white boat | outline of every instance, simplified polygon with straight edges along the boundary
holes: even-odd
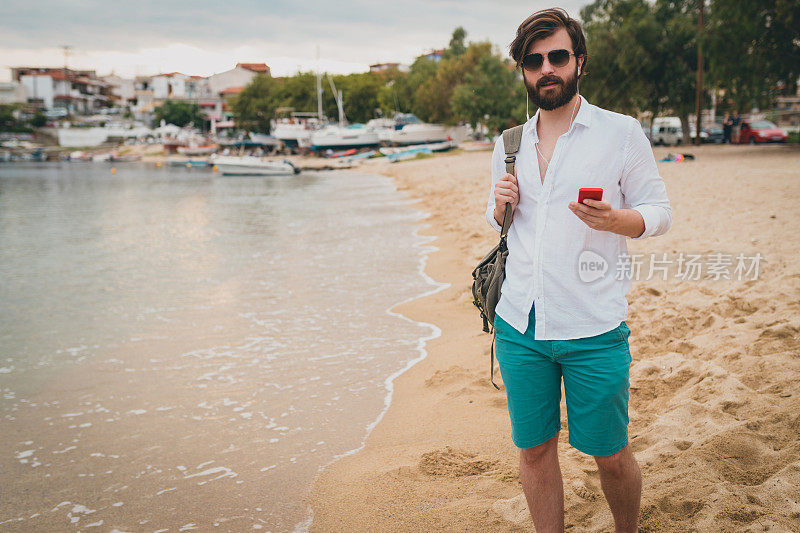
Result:
[[[441,142],[451,140],[444,125],[436,124],[432,124],[424,123],[414,115],[409,113],[398,113],[395,117],[395,125],[394,130],[389,132],[388,137],[388,141],[393,144],[400,145],[430,143]]]
[[[304,147],[309,147],[311,140],[311,135],[313,130],[304,124],[298,123],[293,123],[277,122],[272,131],[272,135],[291,148]]]
[[[427,143],[393,147],[383,147],[378,150],[384,155],[387,156],[417,149],[426,149],[432,152],[446,151],[455,147],[455,143],[452,141],[442,141],[444,142],[431,143]]]
[[[60,146],[65,147],[91,147],[98,146],[106,142],[109,136],[108,131],[104,128],[60,128],[58,131],[58,141]]]
[[[59,128],[57,131],[59,145],[65,147],[89,147],[98,146],[109,140],[114,139],[141,138],[153,133],[151,129],[144,127],[134,127],[130,128],[120,125],[114,125],[109,127],[93,127]]]
[[[260,133],[250,132],[249,137],[252,142],[273,148],[277,148],[282,140],[276,135],[271,135]]]
[[[353,124],[348,126],[329,125],[311,134],[311,150],[318,151],[329,149],[335,149],[358,148],[372,146],[377,146],[381,143],[377,132],[371,128],[367,128],[362,124]]]
[[[198,156],[209,155],[216,152],[218,149],[218,144],[207,144],[203,145],[177,146],[177,152],[182,155],[189,156]]]
[[[377,118],[369,120],[366,124],[367,127],[376,131],[382,144],[389,144],[391,135],[394,131],[396,126],[396,122],[394,119],[382,117],[384,118]]]
[[[376,147],[380,145],[380,139],[376,130],[359,123],[347,125],[346,117],[344,113],[342,92],[336,90],[333,79],[328,75],[332,91],[336,99],[339,116],[338,125],[328,125],[316,131],[311,134],[311,151],[318,152],[325,150],[370,147]]]
[[[300,170],[287,160],[272,160],[265,158],[250,156],[216,156],[209,160],[217,169],[222,175],[292,175],[298,173]]]

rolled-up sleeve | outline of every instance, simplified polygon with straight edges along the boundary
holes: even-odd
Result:
[[[624,165],[620,184],[624,206],[633,209],[640,213],[643,219],[645,228],[642,234],[632,239],[643,239],[649,237],[661,235],[668,231],[672,223],[672,211],[666,192],[666,187],[659,173],[653,152],[649,141],[637,120],[631,118],[631,129],[625,147]]]
[[[503,228],[497,222],[494,217],[495,204],[494,197],[494,189],[495,185],[505,174],[505,155],[504,144],[502,134],[496,140],[492,156],[491,169],[491,177],[492,177],[485,217],[489,225],[499,233]]]

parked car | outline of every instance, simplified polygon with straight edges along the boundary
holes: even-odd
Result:
[[[701,141],[705,143],[714,143],[718,144],[724,142],[724,137],[723,128],[716,125],[712,125],[704,128],[702,130],[705,134],[705,136],[701,135]]]
[[[739,144],[749,143],[751,144],[773,142],[787,142],[788,137],[786,133],[772,122],[765,120],[744,120],[741,125]]]
[[[678,145],[682,143],[683,134],[679,117],[656,117],[652,123],[652,131],[651,138],[653,145]]]
[[[658,117],[653,120],[652,127],[651,142],[655,145],[680,145],[684,142],[682,125],[679,117]],[[696,128],[693,122],[689,124],[690,139],[694,142],[696,135]],[[708,142],[708,133],[706,129],[702,129],[700,134],[701,142]]]

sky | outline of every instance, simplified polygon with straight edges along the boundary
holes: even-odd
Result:
[[[70,46],[67,62],[70,68],[96,70],[98,75],[115,74],[125,77],[171,72],[205,76],[231,69],[238,62],[265,62],[276,77],[319,68],[332,73],[366,72],[370,64],[386,62],[409,64],[419,55],[434,49],[446,47],[455,28],[461,26],[467,30],[467,41],[490,40],[504,56],[520,22],[536,10],[555,6],[547,1],[416,0],[387,2],[356,0],[321,1],[187,0],[137,0],[129,4],[110,0],[3,0],[0,4],[0,81],[10,81],[10,68],[17,66],[40,66],[63,67],[65,62],[63,46]],[[575,18],[587,0],[563,0],[559,5]]]

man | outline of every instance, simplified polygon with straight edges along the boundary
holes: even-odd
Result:
[[[741,117],[738,110],[734,110],[731,118],[732,128],[732,144],[740,144],[741,124]]]
[[[723,119],[723,143],[731,144],[731,138],[733,122],[732,118],[730,113],[726,112]]]
[[[492,160],[492,187],[486,212],[487,222],[499,232],[508,202],[514,211],[508,238],[509,256],[494,325],[496,353],[507,395],[513,442],[520,448],[520,478],[537,532],[563,531],[563,485],[557,454],[562,376],[566,397],[570,445],[596,459],[603,491],[610,507],[618,531],[636,532],[641,493],[641,474],[628,444],[629,336],[626,295],[631,283],[630,275],[616,275],[623,269],[627,237],[637,239],[663,234],[671,225],[671,209],[649,142],[637,120],[593,106],[577,94],[578,80],[586,69],[587,55],[584,36],[579,23],[558,8],[536,12],[520,25],[510,49],[511,56],[521,68],[529,98],[539,109],[524,125],[515,176],[505,172],[503,136],[498,138]],[[603,200],[576,201],[581,187],[602,187]]]

